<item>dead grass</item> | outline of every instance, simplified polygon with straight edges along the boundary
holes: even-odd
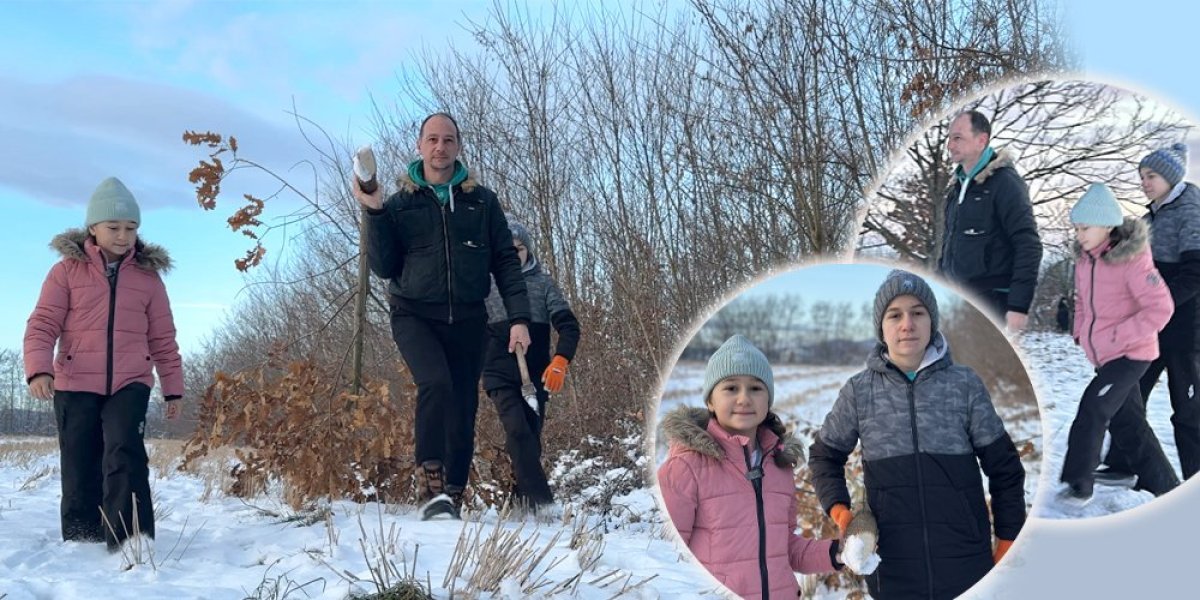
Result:
[[[0,437],[0,464],[5,464],[15,466],[19,468],[29,468],[34,462],[47,456],[58,452],[57,438],[47,437]]]

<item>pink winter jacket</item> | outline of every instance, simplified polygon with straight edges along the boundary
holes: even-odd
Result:
[[[1098,367],[1118,358],[1125,357],[1131,360],[1150,361],[1159,356],[1158,333],[1168,322],[1174,311],[1174,304],[1168,289],[1154,265],[1148,242],[1149,234],[1147,225],[1140,219],[1127,218],[1118,230],[1122,237],[1117,243],[1108,242],[1089,252],[1079,251],[1075,269],[1076,296],[1073,335],[1093,364]]]
[[[36,306],[28,321],[24,339],[24,362],[27,381],[42,373],[54,374],[54,389],[109,395],[134,382],[154,386],[152,369],[157,368],[165,398],[183,395],[183,375],[173,319],[165,287],[158,273],[170,270],[171,263],[166,251],[157,245],[137,243],[135,251],[127,254],[118,270],[115,295],[111,290],[102,253],[85,230],[73,229],[55,237],[50,246],[62,253],[63,259],[52,267],[44,283]]]
[[[747,437],[730,434],[721,428],[706,409],[681,407],[664,417],[661,428],[669,443],[669,455],[658,471],[658,483],[667,512],[680,535],[696,558],[724,585],[743,598],[762,598],[759,546],[759,524],[755,491],[746,476],[748,470],[743,450],[749,442]],[[764,450],[762,486],[767,575],[771,598],[796,598],[798,586],[794,572],[822,573],[835,571],[830,555],[832,540],[810,540],[796,534],[796,502],[793,466],[801,458],[801,448],[790,435],[781,441],[784,428],[775,415],[771,413],[758,430],[760,447]]]

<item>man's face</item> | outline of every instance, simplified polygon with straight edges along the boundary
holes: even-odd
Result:
[[[976,133],[972,129],[969,115],[963,114],[955,118],[951,124],[947,141],[947,148],[951,161],[968,169],[974,166],[988,144],[989,138],[988,134]]]
[[[455,126],[448,118],[439,115],[431,118],[426,122],[418,142],[418,150],[427,168],[431,168],[439,171],[452,169],[460,149],[457,130]]]

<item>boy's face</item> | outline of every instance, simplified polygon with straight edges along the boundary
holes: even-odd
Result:
[[[1108,227],[1081,225],[1076,225],[1074,227],[1077,240],[1084,251],[1090,251],[1102,245],[1108,238],[1113,228]]]
[[[1152,201],[1162,200],[1170,191],[1172,186],[1159,174],[1147,167],[1141,167],[1139,171],[1142,189],[1147,198]]]
[[[513,241],[514,246],[517,250],[521,265],[523,266],[526,264],[528,257],[528,251],[526,247],[519,238],[514,238]]]
[[[896,362],[918,364],[930,342],[932,321],[928,309],[915,295],[901,295],[891,301],[885,311],[882,320],[882,329],[889,356]]]
[[[737,375],[720,380],[713,389],[708,400],[709,407],[716,416],[718,423],[728,432],[749,437],[754,435],[759,425],[765,420],[768,410],[769,393],[764,382],[752,376]]]
[[[111,260],[123,256],[136,244],[138,223],[131,221],[104,221],[88,227],[89,233],[94,237],[98,246],[107,254],[106,259]]]

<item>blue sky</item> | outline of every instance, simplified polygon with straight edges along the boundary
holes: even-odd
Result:
[[[6,288],[0,299],[0,347],[18,347],[44,275],[57,258],[45,245],[54,234],[82,223],[84,204],[93,187],[108,174],[121,177],[143,204],[143,238],[166,245],[179,265],[167,279],[184,350],[194,350],[232,304],[243,282],[230,265],[248,246],[223,225],[235,196],[246,190],[237,181],[227,190],[224,207],[210,214],[199,210],[186,175],[201,153],[179,142],[183,129],[209,129],[238,135],[244,153],[286,173],[305,153],[288,112],[292,105],[337,136],[367,141],[370,95],[386,101],[398,92],[396,74],[412,66],[414,52],[443,48],[448,41],[469,42],[459,23],[484,19],[491,2],[445,2],[290,2],[11,2],[0,5],[0,183],[0,206],[6,215],[5,238],[12,255],[0,268]],[[1193,115],[1200,114],[1200,83],[1185,70],[1200,9],[1160,0],[1139,1],[1135,10],[1122,2],[1067,2],[1074,37],[1088,72],[1164,99]],[[821,286],[826,289],[873,293],[878,277],[864,284],[848,274],[846,282]]]

